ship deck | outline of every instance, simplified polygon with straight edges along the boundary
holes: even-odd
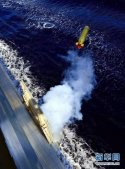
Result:
[[[57,155],[54,148],[49,144],[48,143],[37,127],[34,123],[32,119],[22,103],[18,94],[12,82],[1,64],[0,66],[0,127],[3,134],[9,151],[14,161],[17,168],[20,169],[64,169],[64,167],[61,162],[57,156]]]

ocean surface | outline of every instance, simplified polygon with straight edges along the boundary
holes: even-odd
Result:
[[[75,44],[80,34],[82,29],[85,25],[89,25],[91,30],[86,42],[82,57],[84,57],[84,52],[88,51],[92,54],[97,84],[96,85],[90,100],[89,100],[82,105],[83,121],[77,121],[69,127],[76,127],[76,135],[85,139],[95,152],[120,153],[121,155],[121,164],[120,169],[125,168],[125,91],[125,0],[62,0],[2,0],[0,2],[0,40],[4,40],[11,47],[18,52],[18,57],[21,57],[26,65],[30,66],[30,72],[35,79],[35,83],[40,86],[47,92],[52,86],[58,85],[64,76],[64,72],[68,66],[64,59],[60,56],[66,56],[69,50],[75,50]],[[36,93],[39,99],[43,96],[39,93]],[[19,66],[18,62],[15,66]]]

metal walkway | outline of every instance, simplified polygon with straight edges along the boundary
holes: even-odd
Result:
[[[48,143],[42,135],[39,130],[35,125],[32,119],[26,110],[19,97],[11,81],[5,71],[3,67],[0,65],[0,127],[3,133],[7,145],[10,153],[18,169],[64,169],[64,167],[58,158],[55,151],[52,146],[48,144]]]

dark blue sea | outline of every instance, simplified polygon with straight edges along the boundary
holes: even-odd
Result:
[[[76,121],[77,126],[76,129],[76,133],[81,137],[83,137],[95,152],[120,153],[121,155],[121,164],[120,169],[125,168],[125,0],[0,0],[0,40],[4,40],[8,44],[14,49],[18,51],[19,55],[23,57],[24,62],[30,62],[30,69],[38,84],[42,84],[47,92],[51,86],[58,85],[63,78],[64,72],[67,68],[67,63],[59,56],[62,55],[66,57],[68,50],[75,50],[75,44],[80,34],[82,29],[85,25],[89,25],[91,30],[85,44],[84,52],[88,51],[92,53],[97,83],[93,92],[90,100],[84,103],[82,107],[83,117],[83,121]]]

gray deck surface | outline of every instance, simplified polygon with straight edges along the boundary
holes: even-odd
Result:
[[[18,169],[64,169],[64,167],[58,158],[54,150],[51,145],[48,144],[48,143],[42,135],[39,130],[35,125],[32,119],[29,114],[28,114],[17,93],[11,81],[8,76],[5,72],[3,67],[0,64],[0,127],[2,131],[5,138],[5,140],[11,155],[14,160],[16,165]]]

